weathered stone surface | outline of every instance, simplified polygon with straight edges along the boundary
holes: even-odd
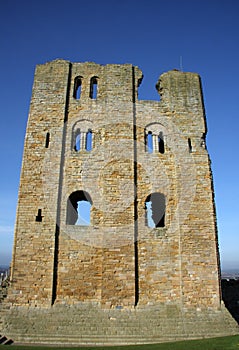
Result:
[[[235,334],[238,330],[235,322],[227,315],[221,300],[217,233],[210,161],[205,144],[206,127],[200,79],[197,74],[172,71],[163,74],[156,85],[161,97],[160,101],[141,101],[137,99],[137,90],[142,78],[141,70],[129,64],[121,65],[112,64],[104,66],[93,63],[71,63],[62,59],[37,66],[35,76],[25,144],[18,203],[12,271],[12,282],[7,301],[11,311],[4,311],[5,334],[18,342],[81,343],[120,343],[123,335],[124,343],[149,342],[230,334]],[[76,203],[72,198],[78,198],[78,204],[86,200],[91,207],[89,225],[74,224],[77,218]],[[157,216],[160,227],[150,227],[148,213],[151,204],[153,221]],[[155,194],[160,203],[154,204],[151,194]],[[97,84],[97,97],[94,91]]]
[[[85,303],[81,305],[56,305],[51,308],[15,307],[11,309],[11,317],[5,317],[3,333],[14,340],[17,343],[31,343],[71,345],[76,345],[78,344],[87,345],[134,344],[151,343],[188,339],[223,336],[230,334],[236,334],[237,330],[234,321],[231,316],[225,308],[217,311],[208,309],[201,310],[191,309],[186,310],[182,309],[180,305],[175,305],[157,304],[157,306],[132,309],[103,309],[97,305]]]

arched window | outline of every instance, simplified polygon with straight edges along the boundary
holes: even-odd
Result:
[[[145,148],[146,152],[151,153],[159,153],[163,154],[165,151],[165,146],[164,133],[165,127],[162,125],[158,123],[150,123],[145,129]]]
[[[73,97],[77,100],[79,100],[81,95],[82,78],[81,76],[80,76],[79,76],[75,78],[74,85]]]
[[[76,152],[83,150],[91,151],[93,147],[93,134],[91,129],[90,128],[87,132],[80,130],[82,129],[77,129],[74,134],[73,137],[73,147]]]
[[[71,225],[77,225],[86,226],[90,225],[90,214],[91,210],[92,202],[90,195],[85,191],[74,191],[69,197],[67,203],[67,211],[66,224]]]
[[[150,131],[149,130],[146,134],[146,151],[149,153],[155,153],[159,152],[159,153],[163,154],[165,150],[164,143],[163,133],[161,132],[158,134],[154,134]]]
[[[98,78],[95,76],[91,78],[90,83],[90,97],[91,99],[95,99],[97,98],[98,82]]]
[[[156,228],[165,226],[165,213],[166,207],[165,198],[164,194],[155,192],[149,195],[146,199],[145,204],[145,208],[146,212],[145,214],[146,220],[146,224],[147,226],[152,228],[156,227]]]

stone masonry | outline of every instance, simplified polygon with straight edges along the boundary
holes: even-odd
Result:
[[[207,132],[200,79],[199,75],[174,70],[162,74],[156,85],[161,101],[138,101],[138,88],[143,77],[140,69],[129,64],[111,64],[103,66],[91,62],[73,63],[63,60],[56,60],[36,67],[34,83],[26,135],[19,193],[10,289],[6,300],[1,307],[3,331],[16,342],[62,344],[102,344],[139,343],[234,334],[238,333],[238,327],[223,305],[221,297],[219,258],[212,178],[205,137]]]

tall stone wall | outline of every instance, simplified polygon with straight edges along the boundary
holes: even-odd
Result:
[[[197,74],[172,71],[163,74],[156,85],[161,101],[140,101],[137,97],[142,75],[140,69],[129,64],[121,65],[111,64],[104,66],[93,63],[71,63],[62,59],[37,66],[35,77],[26,136],[19,194],[12,268],[12,283],[8,298],[11,307],[21,306],[24,314],[25,307],[50,308],[63,305],[94,305],[103,310],[142,310],[149,307],[172,307],[182,311],[201,312],[211,310],[216,313],[222,311],[219,272],[218,248],[212,179],[209,156],[205,144],[206,126],[200,78]],[[79,205],[84,202],[90,205],[90,224],[79,223]]]

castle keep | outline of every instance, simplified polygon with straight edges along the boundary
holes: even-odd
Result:
[[[139,68],[128,64],[123,65],[111,64],[103,66],[93,63],[73,63],[63,60],[57,60],[42,65],[38,65],[36,69],[24,149],[15,232],[11,285],[6,303],[11,309],[5,310],[3,326],[5,333],[17,342],[35,342],[81,344],[136,343],[232,334],[237,333],[237,326],[221,302],[217,232],[210,161],[206,147],[206,126],[200,79],[197,74],[178,71],[170,71],[161,75],[156,85],[161,101],[138,101],[138,89],[142,79],[142,73]]]

